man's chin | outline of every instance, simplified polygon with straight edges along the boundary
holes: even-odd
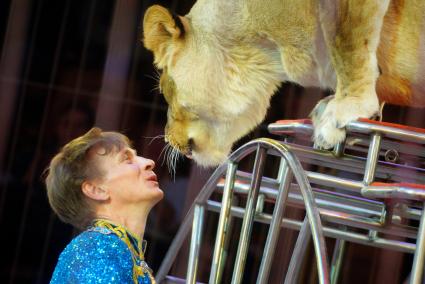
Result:
[[[158,202],[163,199],[164,195],[164,193],[161,189],[157,188],[157,190],[156,190],[154,198],[156,202]]]

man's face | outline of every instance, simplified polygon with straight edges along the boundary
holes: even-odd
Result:
[[[155,162],[137,155],[134,149],[127,146],[118,151],[113,151],[109,154],[103,155],[99,152],[98,161],[99,165],[105,173],[102,180],[102,186],[109,191],[110,198],[110,202],[114,202],[116,205],[129,206],[133,204],[137,205],[143,203],[154,205],[163,198],[163,193],[159,186],[156,175],[153,170],[155,166]],[[103,149],[99,149],[101,152]]]

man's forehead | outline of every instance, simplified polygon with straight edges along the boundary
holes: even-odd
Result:
[[[129,151],[134,152],[132,153],[136,152],[132,147],[131,149],[130,145],[123,143],[124,144],[112,145],[101,145],[101,144],[93,146],[92,151],[93,153],[98,155],[99,156],[113,156],[123,154]]]
[[[120,154],[124,154],[128,152],[130,152],[134,154],[136,153],[136,150],[132,148],[129,146],[123,146],[125,147],[121,147],[123,148],[116,153]]]

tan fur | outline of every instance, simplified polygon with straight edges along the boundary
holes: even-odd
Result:
[[[320,146],[328,149],[345,138],[344,125],[360,117],[370,117],[378,111],[379,101],[405,105],[425,106],[425,40],[423,36],[425,29],[425,0],[231,0],[198,0],[187,16],[177,19],[161,6],[152,6],[146,11],[144,19],[144,45],[153,52],[156,65],[163,70],[160,86],[169,105],[166,135],[170,144],[185,154],[191,154],[197,162],[203,165],[214,165],[224,161],[233,143],[251,130],[263,120],[271,97],[281,82],[290,81],[306,86],[313,86],[336,90],[334,98],[319,102],[312,114],[315,131],[314,140]]]
[[[156,64],[162,68],[166,66],[166,63],[161,60],[166,58],[167,50],[172,45],[178,45],[181,40],[180,36],[182,31],[176,26],[173,18],[167,9],[160,6],[154,6],[149,8],[146,12],[150,16],[145,18],[143,23],[144,29],[144,43],[146,47],[151,50],[156,54],[155,59],[157,59]]]

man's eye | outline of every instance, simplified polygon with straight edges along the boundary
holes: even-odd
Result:
[[[125,153],[125,154],[122,160],[123,162],[130,163],[132,162],[132,155],[129,153]]]

